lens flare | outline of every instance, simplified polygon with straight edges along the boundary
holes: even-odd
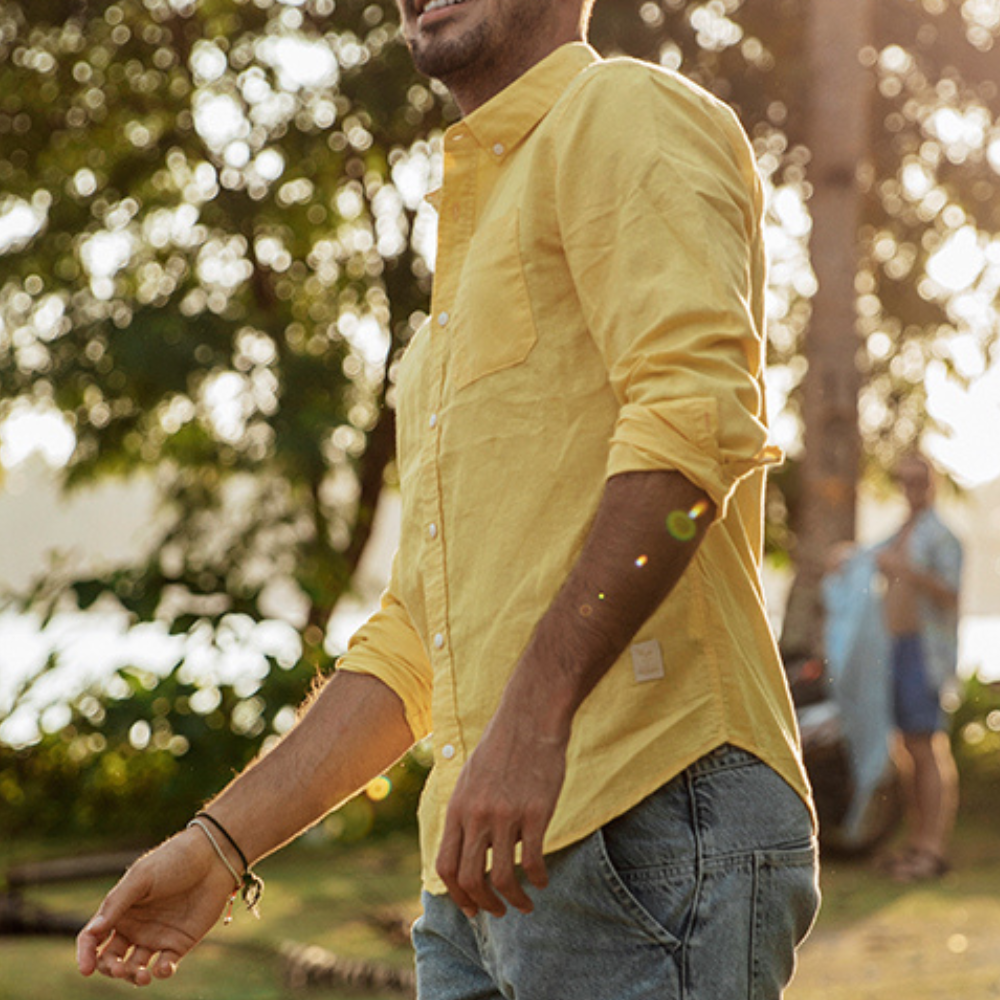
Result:
[[[640,555],[635,561],[635,565],[639,568],[646,566],[648,562],[648,557],[645,555]]]
[[[692,540],[696,533],[695,521],[687,511],[675,510],[668,515],[666,521],[667,532],[675,539],[684,542]]]
[[[697,532],[695,521],[707,510],[708,505],[705,500],[698,501],[689,511],[674,510],[667,516],[666,525],[669,534],[677,540],[685,542],[693,539]]]
[[[369,799],[376,802],[381,801],[388,797],[392,789],[392,784],[390,779],[385,776],[380,776],[368,784],[364,790]]]

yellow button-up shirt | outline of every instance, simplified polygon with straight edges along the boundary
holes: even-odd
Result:
[[[582,705],[574,721],[563,790],[546,838],[546,851],[569,845],[637,803],[702,755],[727,740],[760,756],[809,800],[784,675],[765,613],[760,577],[764,467],[779,456],[767,446],[762,375],[764,254],[761,239],[762,190],[746,138],[731,110],[678,75],[630,59],[601,60],[592,48],[578,43],[561,48],[447,132],[444,141],[444,181],[434,200],[439,212],[438,255],[431,316],[407,349],[398,377],[398,457],[403,505],[403,534],[382,608],[358,631],[338,667],[379,677],[401,697],[415,739],[433,732],[435,762],[420,808],[425,887],[436,893],[445,889],[434,870],[449,795],[496,708],[511,671],[582,547],[608,477],[626,471],[676,469],[712,497],[717,516],[681,581]]]

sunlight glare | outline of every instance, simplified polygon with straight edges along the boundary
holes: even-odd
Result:
[[[6,204],[0,207],[0,253],[5,253],[9,250],[33,238],[42,227],[44,220],[44,213],[38,211],[21,198],[8,200]]]
[[[927,265],[927,274],[936,283],[950,292],[958,292],[972,286],[979,277],[986,264],[986,254],[980,245],[977,230],[972,226],[967,225],[955,232],[929,259]]]
[[[943,362],[932,362],[928,367],[926,379],[928,414],[946,429],[945,433],[931,432],[926,435],[927,450],[965,486],[973,487],[1000,477],[1000,450],[986,443],[1000,440],[1000,368],[994,367],[977,379],[966,389],[949,376]]]
[[[39,456],[49,465],[56,468],[65,466],[76,447],[76,438],[69,421],[61,414],[51,409],[41,409],[26,403],[15,407],[11,413],[0,425],[0,465],[9,469],[16,467],[35,454]]]
[[[325,41],[311,41],[301,36],[265,37],[258,43],[256,51],[259,58],[277,71],[281,88],[292,92],[302,89],[316,89],[335,86],[339,77],[339,68],[333,52]]]

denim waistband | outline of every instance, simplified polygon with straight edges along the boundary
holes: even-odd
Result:
[[[755,755],[731,744],[726,743],[717,747],[697,760],[686,769],[685,773],[691,776],[697,776],[724,770],[754,765],[762,763]]]

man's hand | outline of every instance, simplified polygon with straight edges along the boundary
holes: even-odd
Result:
[[[165,980],[174,974],[178,963],[218,921],[234,888],[234,881],[199,830],[193,829],[181,833],[135,863],[103,902],[98,912],[77,938],[77,961],[80,972],[86,977],[97,971],[111,978],[129,981],[137,986],[149,985],[154,977]]]
[[[567,736],[543,736],[529,713],[502,706],[488,727],[477,748],[462,771],[448,808],[445,831],[437,863],[438,871],[456,904],[471,918],[481,909],[500,917],[507,911],[501,896],[520,911],[531,912],[533,905],[516,874],[515,851],[519,842],[522,849],[521,867],[532,885],[543,889],[548,879],[542,851],[544,835],[553,814],[564,779]],[[492,852],[492,868],[487,872],[487,853]]]

